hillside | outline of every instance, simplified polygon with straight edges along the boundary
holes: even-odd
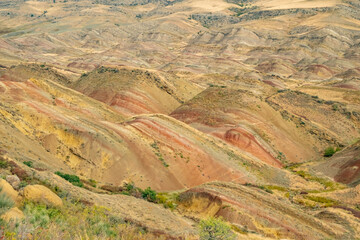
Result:
[[[360,4],[357,0],[300,0],[294,1],[272,0],[75,0],[5,0],[0,2],[0,239],[228,239],[360,239],[359,178],[360,100]],[[213,226],[222,238],[210,238]]]

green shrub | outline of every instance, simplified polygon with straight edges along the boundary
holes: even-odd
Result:
[[[129,182],[131,183],[127,183],[125,186],[127,191],[129,192],[135,189],[136,188],[134,182]]]
[[[236,235],[232,232],[231,227],[225,223],[225,222],[218,218],[211,217],[211,218],[205,220],[201,220],[199,225],[200,227],[200,240],[231,240],[236,239]]]
[[[33,162],[31,161],[24,161],[23,163],[29,167],[33,167]]]
[[[148,201],[151,202],[156,202],[157,198],[157,194],[156,191],[153,190],[149,187],[143,191],[142,192],[142,197]]]
[[[333,156],[336,152],[340,150],[341,149],[336,148],[336,149],[333,147],[329,147],[325,149],[324,153],[324,157],[329,157]]]
[[[66,174],[58,171],[54,173],[56,174],[68,181],[74,185],[79,187],[83,187],[84,186],[82,182],[81,182],[79,177],[75,175]]]

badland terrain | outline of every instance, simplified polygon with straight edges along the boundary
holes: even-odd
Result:
[[[3,228],[0,232],[8,239],[200,239],[360,239],[360,1],[356,0],[207,0],[1,0],[0,6],[0,168],[2,194],[0,198]],[[203,224],[218,219],[227,231],[221,238],[205,238]]]

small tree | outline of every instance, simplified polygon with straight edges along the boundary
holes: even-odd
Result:
[[[225,223],[222,219],[212,217],[205,220],[201,220],[199,225],[200,227],[200,240],[232,240],[236,239],[236,235],[232,232],[231,227]]]

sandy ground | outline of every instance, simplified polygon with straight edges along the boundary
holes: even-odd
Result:
[[[258,3],[255,4],[260,7],[263,7],[267,9],[279,9],[300,8],[307,8],[326,7],[330,7],[336,5],[336,4],[341,1],[335,0],[326,1],[320,0],[297,0],[293,1],[283,0],[264,0],[256,2]]]

